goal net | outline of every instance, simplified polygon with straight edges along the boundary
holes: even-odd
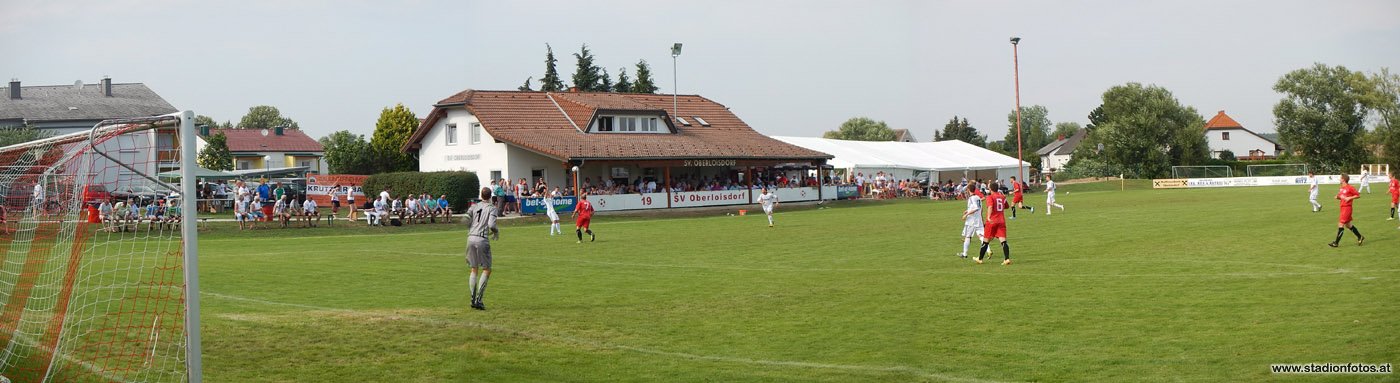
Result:
[[[1210,178],[1233,177],[1233,171],[1230,166],[1218,165],[1203,165],[1199,166],[1172,166],[1173,178]]]
[[[1254,177],[1275,176],[1290,176],[1305,175],[1309,172],[1306,164],[1259,164],[1257,165],[1247,165],[1247,170],[1248,176]]]
[[[189,111],[182,115],[106,121],[87,131],[0,148],[0,295],[0,375],[14,382],[181,382],[198,380],[198,334],[187,331],[187,314],[185,242],[183,216],[195,213],[182,208],[179,178],[160,178],[161,173],[176,174],[194,161],[181,155],[180,131],[189,131]],[[192,292],[197,292],[197,283],[190,283]]]

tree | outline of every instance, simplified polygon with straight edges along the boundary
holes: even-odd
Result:
[[[614,86],[611,80],[608,72],[604,69],[600,68],[601,74],[601,83],[598,91],[607,92],[612,92]]]
[[[559,76],[556,67],[557,61],[552,52],[552,47],[546,43],[547,51],[546,62],[546,70],[544,75],[540,81],[541,83],[540,90],[547,92],[556,92],[564,90],[565,86]]]
[[[1390,73],[1389,68],[1382,68],[1380,73],[1372,75],[1372,81],[1376,88],[1376,99],[1378,119],[1374,132],[1375,146],[1379,147],[1380,153],[1377,159],[1379,162],[1391,164],[1393,172],[1400,172],[1400,75]]]
[[[576,59],[576,70],[572,78],[575,87],[580,91],[590,92],[605,91],[602,87],[604,81],[603,76],[598,66],[594,64],[594,57],[585,43],[581,48],[580,52],[573,54]]]
[[[959,119],[956,115],[945,125],[943,131],[935,130],[933,141],[954,140],[960,140],[967,143],[979,146],[986,146],[986,136],[979,133],[975,128],[971,126],[966,118]]]
[[[375,155],[376,169],[379,172],[418,171],[418,161],[415,157],[401,151],[401,149],[419,123],[416,115],[400,103],[392,108],[384,107],[376,124],[370,144]]]
[[[204,115],[196,115],[193,121],[196,126],[202,125],[207,126],[211,128],[218,128],[219,124],[212,118],[208,116]]]
[[[1285,96],[1274,108],[1275,122],[1281,141],[1309,165],[1324,172],[1355,171],[1366,157],[1360,140],[1365,134],[1365,120],[1371,109],[1379,106],[1375,83],[1363,73],[1351,71],[1341,66],[1332,67],[1318,63],[1309,68],[1295,70],[1282,76],[1273,88]]]
[[[281,115],[280,111],[276,107],[264,105],[250,107],[249,112],[243,116],[236,128],[241,129],[270,129],[281,126],[291,129],[299,129],[298,124],[294,121]]]
[[[649,66],[645,60],[640,60],[636,65],[636,74],[637,78],[633,84],[632,89],[632,93],[654,93],[658,90],[651,75],[651,72]]]
[[[517,88],[517,90],[522,91],[533,91],[531,84],[531,81],[533,77],[529,77],[525,81],[523,85]]]
[[[324,147],[326,161],[330,172],[334,174],[372,174],[376,173],[374,158],[369,144],[362,135],[355,134],[342,129],[318,140]]]
[[[828,131],[823,134],[823,138],[828,138],[846,140],[869,141],[893,141],[896,137],[894,132],[884,121],[876,121],[866,117],[855,117],[848,120],[841,124],[838,130]]]
[[[1102,104],[1094,109],[1089,113],[1087,117],[1089,122],[1085,127],[1086,129],[1093,130],[1099,125],[1100,125],[1106,120],[1106,116],[1104,114]]]
[[[4,126],[0,128],[0,147],[8,146],[37,140],[53,136],[52,131],[34,128],[30,126]]]
[[[1203,132],[1204,120],[1194,108],[1183,106],[1167,89],[1157,86],[1143,86],[1137,82],[1111,87],[1102,95],[1104,120],[1097,123],[1090,139],[1081,144],[1074,154],[1077,158],[1082,152],[1088,157],[1097,157],[1110,165],[1114,165],[1134,176],[1151,178],[1168,175],[1172,165],[1198,165],[1208,160],[1208,148]],[[1097,147],[1100,143],[1104,146],[1100,153]]]
[[[1050,136],[1050,140],[1057,140],[1061,138],[1069,138],[1082,127],[1076,122],[1062,122],[1056,124],[1054,130]]]
[[[205,138],[206,145],[198,154],[196,160],[198,165],[207,169],[222,171],[233,170],[233,159],[227,144],[227,138],[224,133],[220,132]]]
[[[626,67],[619,68],[618,82],[614,86],[612,91],[619,93],[627,93],[632,91],[633,84],[631,82],[628,76],[627,77]]]
[[[1015,109],[1008,114],[1008,131],[1003,140],[1005,146],[1003,151],[1013,156],[1019,155],[1021,159],[1035,166],[1040,163],[1039,158],[1036,151],[1049,143],[1049,131],[1052,124],[1048,117],[1048,109],[1042,105],[1021,106],[1020,141],[1020,149],[1018,153],[1017,116]]]

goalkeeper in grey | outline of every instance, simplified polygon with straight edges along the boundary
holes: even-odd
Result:
[[[490,240],[499,238],[499,231],[496,224],[497,216],[496,208],[489,202],[492,197],[492,190],[488,187],[482,189],[480,195],[482,203],[475,204],[468,211],[468,220],[470,224],[466,251],[468,264],[470,268],[469,285],[472,297],[471,307],[478,310],[486,310],[483,301],[484,293],[491,270],[492,256],[490,244]]]

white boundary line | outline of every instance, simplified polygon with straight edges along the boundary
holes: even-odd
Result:
[[[513,334],[528,338],[559,341],[596,348],[623,350],[652,355],[666,356],[686,359],[745,364],[870,372],[905,373],[922,377],[947,381],[975,383],[994,383],[999,381],[976,379],[936,373],[906,366],[891,366],[887,367],[835,364],[795,361],[756,359],[665,351],[633,346],[611,344],[559,335],[548,335],[510,328],[492,324],[465,320],[454,320],[402,314],[394,314],[398,317],[431,324],[444,324],[478,328]],[[374,314],[357,310],[281,302],[201,291],[201,295],[224,299],[269,305],[300,308],[309,310],[328,311],[351,314],[357,316],[377,316]]]

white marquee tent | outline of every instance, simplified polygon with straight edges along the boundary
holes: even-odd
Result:
[[[1023,164],[1027,173],[1032,165],[981,147],[956,140],[933,142],[853,141],[808,137],[775,136],[773,138],[787,143],[833,155],[828,164],[837,169],[845,170],[849,174],[861,173],[868,176],[882,171],[899,179],[912,178],[923,171],[932,171],[936,180],[957,180],[963,177],[972,178],[994,178],[1003,180],[1017,175],[1018,163]]]

